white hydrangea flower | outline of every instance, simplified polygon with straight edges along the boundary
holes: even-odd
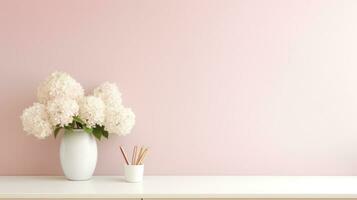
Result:
[[[50,123],[54,126],[58,125],[62,127],[66,126],[67,125],[73,121],[73,116],[74,116],[78,115],[79,109],[78,103],[74,100],[69,98],[57,98],[52,100],[47,103],[47,111],[49,115]]]
[[[65,98],[78,99],[84,95],[84,91],[81,85],[69,75],[67,73],[59,72],[54,72],[38,87],[37,91],[37,95],[38,99],[41,103],[46,104],[47,102],[56,98]]]
[[[24,130],[26,132],[30,135],[34,135],[36,137],[40,139],[43,139],[49,136],[53,133],[53,129],[50,123],[49,122],[49,117],[46,111],[46,109],[45,105],[39,103],[35,103],[30,107],[24,110],[22,115],[21,118]]]
[[[120,106],[121,107],[110,108],[106,109],[106,114],[105,112],[106,118],[105,117],[104,127],[107,132],[120,135],[126,135],[130,133],[132,129],[135,124],[135,115],[131,109]]]
[[[98,97],[102,99],[106,106],[115,107],[119,107],[121,104],[122,103],[121,94],[116,84],[114,83],[104,82],[106,83],[103,83],[96,88],[95,88],[93,92],[94,96]]]
[[[86,125],[90,127],[94,127],[96,124],[101,125],[103,125],[105,117],[105,105],[103,101],[98,97],[92,96],[88,96],[83,98],[79,101],[79,117],[83,120],[85,121]]]

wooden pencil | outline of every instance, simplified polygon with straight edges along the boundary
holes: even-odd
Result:
[[[142,151],[143,151],[143,147],[140,147],[140,150],[136,159],[135,165],[137,165],[138,164],[141,157]]]
[[[132,165],[135,165],[136,164],[136,160],[137,154],[136,156],[137,152],[137,146],[135,146],[133,151],[132,160]]]
[[[138,165],[142,165],[143,162],[148,151],[148,148],[146,148],[143,152],[141,157],[138,163]]]
[[[127,165],[131,165],[130,164],[127,157],[125,152],[123,148],[120,146],[120,149],[123,156]]]

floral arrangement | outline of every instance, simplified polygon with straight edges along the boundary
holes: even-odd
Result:
[[[84,96],[84,90],[80,84],[68,74],[61,72],[53,72],[38,88],[37,93],[38,101],[28,108],[24,110],[21,119],[23,126],[25,132],[38,138],[43,139],[53,134],[56,137],[60,130],[64,129],[70,132],[74,129],[82,129],[88,133],[93,135],[99,140],[103,137],[108,138],[109,134],[125,135],[130,133],[135,123],[135,115],[131,109],[123,106],[120,92],[116,84],[107,82],[103,83],[93,90],[93,94],[88,96]]]

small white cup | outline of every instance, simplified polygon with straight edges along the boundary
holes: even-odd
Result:
[[[128,182],[133,182],[131,183],[137,182],[141,182],[143,181],[144,169],[144,165],[124,165],[124,170],[125,180]]]

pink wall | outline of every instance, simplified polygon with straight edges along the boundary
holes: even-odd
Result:
[[[59,141],[52,138],[41,141],[24,134],[19,118],[23,109],[33,103],[37,85],[54,70],[60,70],[70,73],[89,91],[101,82],[109,80],[117,82],[124,96],[124,102],[135,110],[137,117],[137,124],[132,134],[126,137],[113,137],[109,140],[99,143],[99,160],[95,174],[122,174],[122,161],[118,148],[119,143],[127,147],[135,144],[145,144],[152,148],[146,163],[147,174],[210,175],[357,175],[357,55],[357,1],[305,1],[301,0],[237,1],[206,0],[198,1],[165,0],[137,1],[39,1],[35,0],[27,1],[0,0],[0,91],[1,95],[0,108],[1,137],[0,142],[0,175],[38,175],[61,174],[58,155]]]

